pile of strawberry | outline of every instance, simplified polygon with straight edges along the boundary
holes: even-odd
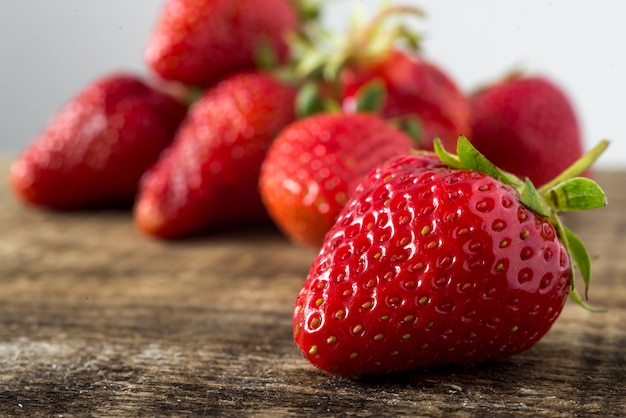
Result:
[[[579,122],[567,96],[554,82],[537,75],[514,74],[472,93],[463,92],[448,73],[420,53],[418,37],[393,18],[423,14],[412,6],[388,6],[367,22],[351,27],[344,38],[330,38],[321,28],[319,3],[305,0],[167,0],[147,45],[146,58],[151,78],[129,73],[108,74],[93,82],[68,103],[11,166],[10,179],[13,190],[24,202],[58,211],[131,205],[137,229],[155,238],[178,239],[222,229],[273,221],[293,243],[321,248],[296,299],[293,315],[294,342],[312,364],[330,373],[345,375],[379,374],[452,364],[469,364],[506,357],[527,350],[544,336],[561,312],[568,296],[592,310],[574,288],[575,272],[581,274],[586,294],[591,274],[589,256],[579,239],[560,220],[558,212],[604,207],[606,196],[590,176],[590,167],[607,146],[606,140],[584,155]]]

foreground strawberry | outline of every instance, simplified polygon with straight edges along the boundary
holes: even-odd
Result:
[[[574,268],[578,267],[587,286],[589,282],[589,258],[580,241],[558,219],[556,211],[596,208],[605,205],[604,194],[592,180],[572,177],[587,168],[607,144],[602,143],[568,172],[539,193],[532,185],[497,169],[473,148],[465,138],[460,138],[457,158],[437,147],[438,156],[417,154],[396,158],[373,171],[359,186],[330,231],[296,299],[293,320],[294,341],[312,364],[327,372],[343,375],[361,375],[408,371],[448,364],[470,364],[507,357],[531,348],[543,337],[560,314],[568,294],[587,307],[574,290]]]
[[[282,132],[270,149],[262,167],[259,187],[264,202],[272,218],[288,237],[301,244],[320,247],[325,234],[334,222],[339,212],[360,180],[374,167],[392,157],[408,153],[411,148],[411,139],[377,116],[366,114],[340,114],[322,113],[298,121],[290,125]]]
[[[571,101],[563,90],[552,81],[540,76],[527,76],[516,74],[479,90],[472,96],[472,142],[480,152],[498,166],[521,177],[528,177],[538,186],[547,182],[583,155],[584,146],[579,122]]]
[[[208,86],[233,73],[255,69],[258,55],[267,52],[274,55],[277,60],[282,61],[287,57],[288,49],[285,36],[298,28],[298,17],[294,4],[288,0],[167,0],[148,42],[145,54],[148,65],[163,78],[179,81],[191,85]]]
[[[16,194],[26,202],[55,209],[75,209],[132,203],[138,187],[139,179],[169,143],[186,112],[186,106],[167,95],[154,89],[135,75],[116,73],[101,78],[87,86],[57,113],[45,128],[12,164],[10,175],[11,185]]]
[[[183,123],[172,144],[143,178],[134,213],[137,226],[147,234],[163,238],[175,238],[198,234],[206,230],[229,224],[249,224],[269,219],[258,194],[258,177],[261,164],[268,148],[280,130],[294,119],[294,107],[295,89],[279,81],[271,75],[263,73],[246,73],[230,77],[205,92],[203,96],[191,106],[187,119]]]

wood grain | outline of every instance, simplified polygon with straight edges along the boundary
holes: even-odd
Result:
[[[293,301],[315,253],[290,244],[276,230],[266,229],[220,233],[210,237],[174,243],[157,242],[138,234],[127,211],[115,211],[62,214],[27,208],[16,202],[3,182],[0,193],[0,416],[381,416],[535,416],[558,417],[585,416],[626,416],[626,289],[626,253],[623,238],[626,232],[626,198],[622,193],[626,172],[600,172],[597,177],[609,195],[609,207],[567,217],[570,225],[586,243],[594,260],[594,281],[591,291],[591,302],[607,308],[607,313],[591,314],[570,303],[547,336],[532,350],[500,362],[468,368],[449,368],[406,375],[356,380],[329,376],[312,368],[300,355],[291,340],[291,311]]]

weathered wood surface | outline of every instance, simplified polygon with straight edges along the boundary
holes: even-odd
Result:
[[[464,369],[456,368],[359,381],[326,375],[309,365],[292,345],[290,316],[293,301],[315,253],[289,244],[274,230],[229,233],[178,243],[163,243],[145,238],[135,230],[129,212],[113,212],[58,214],[26,208],[15,202],[3,181],[0,192],[0,416],[350,416],[535,416],[558,417],[581,416],[626,416],[626,212],[626,198],[623,194],[626,172],[599,173],[599,180],[609,193],[610,205],[604,209],[569,217],[569,224],[585,241],[595,262],[591,301],[608,309],[604,314],[589,313],[570,303],[547,336],[532,350],[501,362]]]

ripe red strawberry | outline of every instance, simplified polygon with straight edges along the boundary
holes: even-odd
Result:
[[[385,118],[392,119],[412,118],[418,125],[416,143],[419,148],[432,150],[432,144],[435,137],[439,137],[446,147],[455,147],[457,138],[461,134],[470,135],[470,109],[468,99],[455,82],[443,69],[419,56],[396,49],[390,49],[383,55],[367,59],[354,59],[344,70],[341,78],[344,89],[343,107],[347,110],[355,109],[359,96],[375,81],[383,82],[386,92],[386,96],[381,113]]]
[[[340,114],[322,113],[297,121],[283,130],[270,149],[262,167],[260,182],[261,195],[271,217],[289,238],[301,244],[320,247],[325,234],[334,222],[339,212],[360,180],[375,166],[394,156],[408,153],[412,146],[410,138],[394,128],[381,118],[368,114]]]
[[[312,364],[327,372],[343,375],[359,375],[409,371],[448,364],[469,364],[506,357],[529,349],[540,340],[559,316],[569,292],[578,301],[584,304],[573,290],[573,267],[578,266],[587,285],[589,278],[589,258],[579,240],[556,219],[556,210],[586,209],[605,205],[604,194],[592,180],[579,178],[553,184],[541,195],[532,185],[498,170],[474,150],[465,138],[460,138],[458,158],[438,149],[439,160],[430,155],[412,155],[395,158],[371,172],[359,186],[330,231],[296,299],[293,320],[294,341]],[[576,174],[590,164],[606,144],[602,143],[597,152],[576,166]]]
[[[314,60],[309,57],[322,56],[313,36],[315,51],[309,51],[304,41],[300,49],[294,48],[296,54],[301,50],[305,52],[299,71],[322,76],[318,94],[323,100],[338,100],[344,112],[374,112],[402,127],[412,134],[416,148],[432,150],[434,137],[439,137],[445,146],[455,148],[458,135],[470,135],[470,108],[469,99],[448,72],[418,52],[416,36],[404,28],[400,31],[398,27],[387,29],[384,24],[390,15],[398,14],[405,15],[414,14],[421,15],[420,11],[412,7],[402,6],[392,6],[382,9],[365,27],[354,27],[340,45],[337,52],[333,50],[323,59]],[[408,41],[410,48],[400,46],[401,41]]]
[[[282,61],[287,57],[288,49],[285,38],[287,34],[297,29],[299,20],[293,3],[287,0],[168,0],[165,5],[149,39],[145,54],[148,65],[163,78],[175,80],[191,85],[208,86],[232,73],[255,69],[257,56],[268,48],[273,52],[278,60]]]
[[[520,177],[529,177],[536,185],[541,185],[550,180],[582,156],[584,147],[579,122],[573,106],[565,92],[553,82],[541,76],[525,76],[517,74],[477,91],[472,98],[472,141],[478,150],[499,167]]]
[[[87,86],[59,111],[43,130],[12,164],[10,174],[11,185],[17,195],[26,202],[55,209],[77,209],[89,207],[132,203],[142,175],[170,142],[176,129],[186,113],[186,106],[168,95],[156,90],[135,75],[116,73],[101,78]]]
[[[294,119],[295,89],[279,81],[271,75],[263,73],[245,73],[230,77],[208,90],[190,109],[188,117],[183,123],[172,144],[144,177],[135,209],[135,219],[140,229],[148,234],[164,238],[177,238],[196,234],[212,228],[230,224],[247,224],[269,220],[258,192],[258,176],[262,161],[270,144],[281,129]]]

